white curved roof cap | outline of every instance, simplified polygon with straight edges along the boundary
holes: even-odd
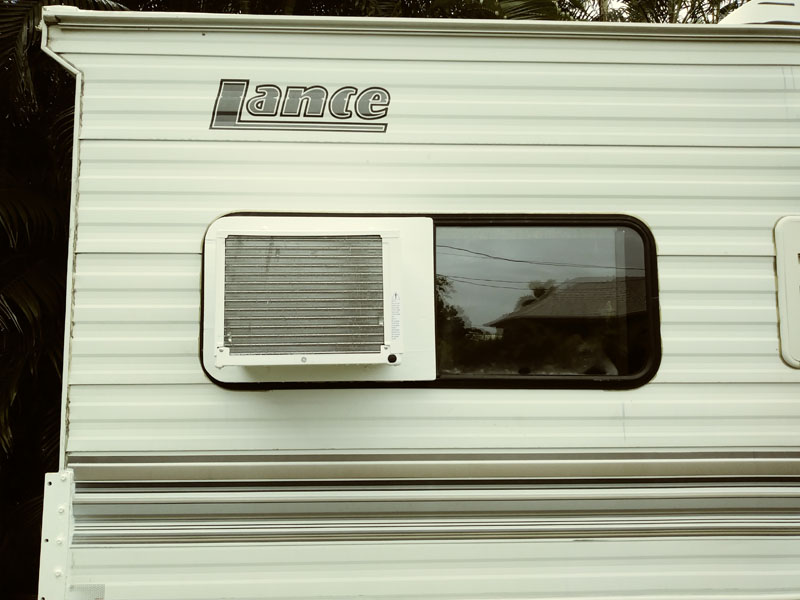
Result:
[[[723,25],[752,24],[800,24],[800,0],[753,0],[735,10],[719,22]]]

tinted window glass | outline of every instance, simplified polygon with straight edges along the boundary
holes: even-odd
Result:
[[[621,378],[639,375],[655,362],[657,335],[653,311],[657,309],[651,283],[647,280],[645,243],[640,233],[630,226],[533,226],[439,226],[436,230],[436,271],[437,359],[440,376],[527,378]]]

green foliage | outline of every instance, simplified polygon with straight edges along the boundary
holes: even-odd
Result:
[[[552,0],[500,0],[499,4],[501,14],[504,18],[513,19],[544,20],[567,20],[570,18],[568,13],[564,12],[556,1]]]
[[[30,62],[32,49],[41,41],[37,27],[41,19],[42,6],[54,4],[77,6],[81,8],[96,10],[122,10],[126,7],[111,0],[0,0],[0,81],[3,87],[3,99],[18,118],[29,116],[38,109],[37,95],[34,91],[33,75]]]
[[[716,23],[731,11],[745,3],[743,0],[624,0],[624,20],[634,22],[665,23]]]
[[[500,12],[503,17],[514,19],[533,19],[664,23],[716,23],[732,10],[744,4],[745,0],[621,0],[612,3],[606,0],[499,0]]]

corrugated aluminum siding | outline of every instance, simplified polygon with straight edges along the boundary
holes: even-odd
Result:
[[[559,36],[529,35],[422,35],[393,24],[392,35],[314,34],[276,25],[265,30],[181,29],[80,30],[66,24],[50,31],[50,45],[84,73],[67,452],[80,454],[329,451],[391,452],[396,450],[445,451],[592,449],[703,449],[796,448],[800,439],[800,372],[787,367],[778,355],[772,228],[779,217],[800,211],[800,92],[796,90],[797,46],[793,41],[751,41],[679,30],[685,39],[646,38],[647,28],[630,28],[631,36],[580,35],[580,25]],[[214,386],[202,372],[198,355],[202,238],[211,220],[233,211],[468,213],[622,213],[639,217],[652,228],[658,245],[664,361],[654,382],[631,392],[434,390],[230,391]],[[221,77],[289,85],[382,85],[392,94],[386,135],[300,132],[210,131],[208,125]]]
[[[669,540],[595,540],[588,544],[565,541],[510,541],[401,543],[281,544],[224,548],[197,546],[178,552],[169,547],[90,548],[73,550],[72,600],[101,597],[117,600],[137,600],[144,598],[214,600],[218,598],[255,599],[267,597],[330,600],[343,597],[398,598],[589,598],[597,600],[620,598],[666,600],[671,599],[794,600],[800,583],[797,565],[800,560],[797,541],[763,538],[725,539]]]

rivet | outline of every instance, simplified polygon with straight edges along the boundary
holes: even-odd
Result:
[[[58,545],[62,545],[63,543],[63,538],[59,536],[60,537],[56,538],[56,544]]]
[[[61,481],[66,481],[67,477],[67,475],[63,473],[60,476]]]
[[[65,507],[63,506],[59,506],[58,509],[58,513],[61,514],[65,513]]]
[[[59,578],[60,577],[63,575],[63,571],[60,569],[56,569],[54,572],[55,577]]]

